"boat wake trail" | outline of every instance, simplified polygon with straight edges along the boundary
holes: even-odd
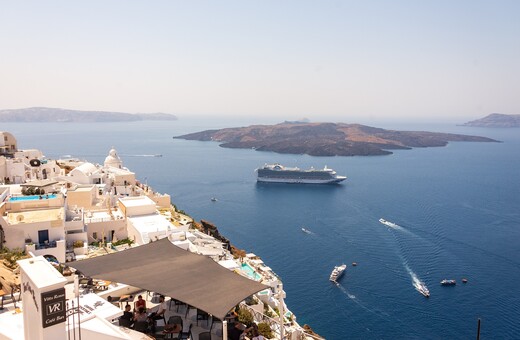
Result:
[[[345,294],[351,299],[353,300],[356,299],[355,295],[351,294],[342,286],[338,283],[336,283],[336,286]]]
[[[412,280],[412,283],[415,289],[419,292],[424,295],[424,289],[426,289],[425,283],[421,281],[415,272],[414,273],[408,265],[409,264],[403,263],[404,266],[406,270],[410,276]]]
[[[162,154],[124,154],[120,156],[129,157],[162,157]]]
[[[380,221],[380,222],[385,225],[394,230],[396,230],[403,233],[417,237],[419,237],[419,236],[407,229],[397,224],[391,222],[385,221],[383,223],[381,218]]]
[[[382,313],[372,309],[368,307],[357,299],[355,295],[349,293],[341,284],[337,283],[336,284],[336,285],[348,298],[354,302],[360,307],[368,312],[369,312],[376,315],[381,316],[381,314],[387,315],[386,313]]]

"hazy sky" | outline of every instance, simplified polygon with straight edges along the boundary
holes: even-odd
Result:
[[[165,112],[184,117],[211,115],[252,116],[262,115],[284,119],[308,118],[349,122],[364,119],[469,119],[478,118],[493,112],[520,114],[520,1],[459,1],[453,0],[363,1],[215,1],[0,1],[0,109],[41,106],[88,110],[135,112]]]

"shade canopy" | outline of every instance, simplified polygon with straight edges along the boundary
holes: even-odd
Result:
[[[181,301],[211,314],[220,319],[224,318],[233,307],[251,295],[269,287],[255,281],[248,279],[229,270],[216,263],[211,258],[186,251],[172,244],[168,239],[164,238],[155,242],[115,253],[69,263],[71,267],[75,268],[85,275],[93,278],[119,282],[165,295]]]

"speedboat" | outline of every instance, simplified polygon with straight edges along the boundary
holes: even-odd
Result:
[[[329,280],[333,282],[337,282],[337,279],[342,275],[346,268],[346,266],[347,265],[343,264],[339,266],[335,266],[333,270],[330,275]]]
[[[456,280],[452,279],[443,279],[440,283],[441,285],[446,286],[451,286],[456,285]]]
[[[428,298],[430,297],[430,293],[428,289],[424,283],[423,282],[419,282],[416,287],[417,290],[424,296]]]

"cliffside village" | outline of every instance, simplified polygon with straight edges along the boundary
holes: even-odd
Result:
[[[99,338],[99,332],[103,333],[103,339],[160,338],[160,334],[146,334],[118,325],[118,317],[123,314],[124,300],[132,302],[139,293],[148,295],[152,308],[158,305],[148,287],[136,287],[120,282],[100,281],[98,285],[89,280],[90,285],[79,285],[77,275],[63,276],[55,269],[74,262],[81,263],[102,255],[133,250],[167,238],[173,245],[187,252],[207,256],[231,273],[264,285],[262,290],[240,302],[241,308],[249,309],[255,324],[268,323],[274,339],[297,339],[312,338],[296,321],[295,317],[282,302],[285,295],[281,280],[256,254],[231,253],[229,244],[224,238],[210,234],[208,230],[215,232],[211,225],[197,229],[192,218],[177,211],[171,203],[169,195],[158,193],[137,180],[135,173],[124,167],[121,159],[112,147],[102,165],[76,159],[49,160],[37,149],[18,150],[16,138],[10,132],[0,132],[0,249],[22,249],[30,258],[20,261],[21,272],[14,272],[15,281],[11,282],[4,276],[1,281],[0,339],[31,339],[36,337],[43,339],[64,339],[79,328],[84,338]],[[37,280],[45,281],[49,274],[59,275],[58,288],[67,287],[67,305],[79,296],[112,301],[113,312],[97,315],[95,319],[102,319],[106,331],[101,332],[99,327],[93,327],[96,331],[89,331],[85,320],[71,321],[75,313],[68,310],[66,321],[47,327],[38,321],[29,326],[24,320],[29,317],[40,320],[42,311],[25,308],[27,298],[35,301],[35,290],[44,296],[45,284],[36,284]],[[212,316],[211,327],[199,323],[198,315],[191,315],[189,301],[176,300],[173,296],[169,299],[169,314],[183,318],[184,325],[179,332],[190,331],[192,339],[198,339],[200,334],[209,332],[213,339],[228,339],[227,323],[220,319],[221,325],[214,327],[216,316]],[[35,284],[33,288],[26,288],[24,279]],[[31,266],[36,264],[42,268],[31,273]],[[185,310],[179,309],[179,305],[185,305]],[[174,301],[177,308],[170,308]]]

